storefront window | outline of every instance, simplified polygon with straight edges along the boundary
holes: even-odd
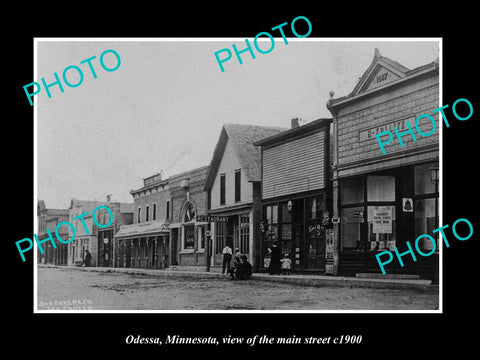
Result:
[[[367,201],[395,201],[395,178],[390,176],[367,176]]]
[[[194,249],[194,229],[195,229],[194,225],[187,225],[189,226],[184,226],[184,244],[183,249]]]
[[[342,250],[354,250],[361,247],[361,225],[364,221],[364,209],[363,205],[358,207],[344,208],[341,213],[341,229],[342,239],[341,243],[342,245]]]
[[[415,195],[435,193],[435,186],[431,180],[431,164],[427,165],[417,166],[414,169],[414,177],[415,181],[414,184],[414,189]]]
[[[388,249],[392,251],[396,244],[396,221],[395,206],[391,205],[385,206],[368,206],[367,214],[368,228],[368,234],[369,244],[361,244],[364,245],[362,250],[383,250]]]
[[[363,177],[358,177],[360,178],[346,179],[341,181],[341,200],[342,204],[349,204],[360,203],[364,201],[364,182]]]
[[[277,242],[278,238],[278,205],[265,206],[265,216],[266,224],[263,243],[264,245],[263,253],[268,256],[268,249],[271,249],[273,242]]]
[[[222,251],[225,245],[225,241],[226,223],[222,222],[215,222],[215,244],[216,254],[222,254]]]
[[[436,219],[435,208],[435,198],[429,198],[427,199],[423,199],[415,200],[414,204],[415,214],[415,239],[419,236],[423,234],[428,234],[436,238],[436,236],[433,232],[437,227],[438,219]],[[428,252],[432,250],[433,246],[432,242],[425,237],[420,239],[419,244],[420,249],[424,252]]]
[[[250,223],[250,218],[249,214],[239,215],[240,219],[240,227],[239,232],[240,244],[240,252],[243,254],[248,254],[249,252],[249,245]]]

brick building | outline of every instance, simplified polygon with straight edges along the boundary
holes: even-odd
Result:
[[[330,218],[332,211],[331,182],[329,178],[330,162],[330,119],[319,119],[299,127],[299,119],[294,118],[291,129],[254,143],[261,147],[262,169],[262,233],[261,258],[263,267],[268,268],[270,258],[269,251],[274,243],[280,248],[280,252],[290,257],[294,270],[326,272],[326,237],[333,239]]]
[[[37,262],[39,263],[61,265],[67,265],[68,249],[68,245],[57,241],[55,231],[58,224],[69,220],[69,209],[52,209],[46,208],[44,200],[38,200],[37,205],[38,226],[37,235],[39,241],[46,239],[49,235],[46,230],[48,229],[57,246],[54,248],[50,240],[41,244],[43,252],[43,255],[37,245]],[[58,228],[58,235],[65,241],[69,239],[69,228],[67,225],[63,225]]]
[[[205,166],[169,177],[169,189],[171,201],[170,246],[170,263],[182,269],[199,270],[205,270],[208,262],[206,249],[207,241],[205,233],[208,227],[208,222],[200,220],[207,214],[207,193],[203,191],[206,175],[209,167]]]
[[[252,145],[257,141],[287,130],[283,128],[248,125],[224,124],[207,173],[204,190],[208,192],[209,215],[223,221],[212,222],[211,227],[213,244],[211,266],[222,267],[222,248],[228,243],[233,249],[237,247],[242,254],[246,254],[256,270],[260,269],[260,233],[259,226],[261,219],[261,156],[259,147]]]
[[[432,135],[424,137],[416,134],[416,142],[408,132],[408,122],[415,132],[415,119],[423,114],[432,114],[432,110],[439,108],[439,73],[438,60],[411,70],[384,56],[375,48],[374,59],[350,94],[339,98],[331,98],[327,105],[333,116],[334,142],[333,164],[332,168],[334,216],[340,216],[340,224],[334,224],[335,247],[339,260],[339,274],[350,275],[360,272],[381,272],[374,256],[377,252],[396,246],[400,252],[407,250],[405,243],[421,234],[430,233],[438,223],[438,183],[439,129],[438,114],[433,114],[437,129]],[[387,273],[406,272],[430,278],[438,274],[435,255],[413,264],[408,264],[408,258],[404,257],[405,267],[401,268],[393,262],[386,266]],[[403,148],[394,134],[394,141],[385,146],[385,155],[381,151],[375,135],[386,130],[394,132],[393,126],[402,134]],[[424,133],[432,131],[432,124],[427,120],[419,123],[420,130]],[[420,245],[426,253],[433,245],[425,240]]]

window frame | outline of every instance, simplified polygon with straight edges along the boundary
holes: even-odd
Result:
[[[241,169],[237,169],[234,173],[234,199],[235,203],[241,202]]]
[[[222,174],[220,174],[219,183],[220,181],[220,193],[219,204],[222,206],[226,204],[226,174],[224,173]]]

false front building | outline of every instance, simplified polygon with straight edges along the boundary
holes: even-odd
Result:
[[[353,90],[349,95],[334,99],[333,94],[327,105],[333,116],[334,137],[333,178],[333,193],[334,215],[340,217],[340,224],[335,224],[335,243],[340,259],[340,274],[349,275],[365,272],[381,272],[374,256],[380,251],[397,248],[400,254],[407,250],[406,241],[413,242],[420,234],[431,234],[438,224],[438,182],[439,130],[438,115],[431,112],[439,107],[439,71],[438,60],[411,70],[394,61],[382,56],[376,48],[374,59]],[[407,255],[402,258],[407,265],[402,269],[395,261],[385,267],[387,273],[405,272],[431,278],[439,274],[434,262],[437,255],[412,264]],[[393,141],[385,146],[385,155],[381,149],[375,135],[388,130],[393,133]],[[433,124],[425,117],[418,125],[423,134],[431,133],[431,136],[420,136],[416,130],[416,118],[424,114],[431,114],[436,122],[436,131],[432,133]],[[426,239],[419,244],[423,252],[428,253],[434,246]],[[394,126],[402,136],[402,144],[395,135]],[[408,123],[413,130],[408,132]],[[416,140],[412,135],[415,131]]]
[[[326,271],[327,249],[327,239],[331,245],[333,238],[330,217],[332,211],[331,188],[329,178],[330,157],[329,132],[331,119],[321,119],[299,126],[298,119],[292,119],[292,129],[254,143],[261,147],[262,169],[262,201],[261,244],[260,255],[262,268],[268,268],[270,260],[269,250],[275,244],[280,248],[280,252],[291,259],[293,269],[297,271],[313,271],[322,273]],[[329,261],[333,259],[329,251]]]

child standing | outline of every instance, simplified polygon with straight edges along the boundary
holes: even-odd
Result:
[[[290,274],[291,266],[292,263],[290,258],[288,254],[284,254],[284,255],[283,259],[279,260],[281,261],[281,266],[282,272],[284,275],[288,275]]]

